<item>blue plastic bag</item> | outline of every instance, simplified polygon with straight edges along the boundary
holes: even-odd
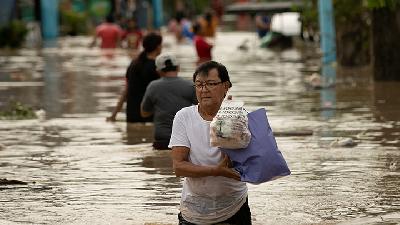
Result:
[[[290,175],[290,170],[288,167],[286,162],[278,148],[271,128],[268,122],[266,114],[266,110],[262,108],[248,114],[248,123],[251,134],[251,139],[249,144],[246,148],[240,149],[222,149],[230,158],[233,164],[233,166],[241,175],[241,181],[257,184],[273,180],[283,176]]]

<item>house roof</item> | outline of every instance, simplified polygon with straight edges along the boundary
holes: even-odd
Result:
[[[295,11],[294,8],[296,6],[301,6],[301,2],[297,1],[281,1],[277,2],[257,2],[259,3],[251,2],[241,2],[232,4],[227,6],[225,10],[225,13],[229,14],[250,13],[250,14],[263,13],[271,14],[284,12],[288,12]]]

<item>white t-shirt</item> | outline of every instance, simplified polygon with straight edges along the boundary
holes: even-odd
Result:
[[[192,223],[199,224],[208,224],[217,223],[226,220],[234,215],[241,207],[246,200],[247,194],[247,187],[245,183],[233,179],[220,176],[208,176],[199,178],[185,177],[183,184],[181,203],[180,210],[184,219]],[[180,146],[184,146],[190,148],[189,157],[189,161],[197,165],[218,165],[222,158],[221,151],[216,147],[210,147],[210,121],[203,120],[198,111],[198,106],[194,105],[182,109],[176,113],[173,123],[172,132],[169,147]]]

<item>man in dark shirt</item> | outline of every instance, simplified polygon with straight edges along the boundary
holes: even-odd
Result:
[[[155,65],[155,58],[161,53],[162,43],[162,38],[159,34],[153,33],[149,33],[144,39],[142,44],[144,49],[136,59],[132,61],[127,70],[126,77],[126,83],[125,87],[111,116],[107,117],[107,121],[115,121],[117,113],[121,110],[124,102],[127,101],[126,114],[127,118],[127,122],[131,123],[136,122],[147,122],[152,121],[152,118],[143,118],[140,114],[140,105],[146,88],[150,82],[159,78]]]

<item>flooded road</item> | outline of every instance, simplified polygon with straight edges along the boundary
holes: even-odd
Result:
[[[72,38],[60,38],[59,43],[47,43],[48,47],[39,51],[24,49],[13,52],[0,51],[0,109],[12,100],[46,111],[46,115],[41,118],[29,120],[0,120],[0,178],[24,181],[26,185],[0,185],[0,224],[176,224],[182,181],[172,173],[169,152],[151,150],[152,124],[141,124],[126,126],[124,112],[118,115],[116,124],[105,122],[115,104],[124,84],[124,75],[130,59],[126,51],[120,49],[111,55],[96,49],[87,49],[90,38],[82,37]],[[310,88],[304,80],[314,72],[318,72],[319,60],[313,53],[292,49],[281,52],[256,48],[257,41],[254,33],[230,33],[219,33],[213,53],[216,60],[226,65],[230,73],[233,86],[230,93],[236,99],[244,101],[249,112],[261,107],[267,108],[269,121],[277,137],[277,142],[292,172],[290,176],[259,185],[249,185],[249,203],[255,224],[400,224],[400,83],[371,83],[364,73],[339,78],[336,88],[317,90]],[[180,76],[190,79],[195,67],[196,58],[193,46],[188,44],[176,46],[173,38],[166,36],[163,52],[174,52],[182,63]],[[357,146],[345,147],[340,145],[341,138],[351,138]],[[249,39],[247,51],[237,48],[245,39]],[[312,135],[298,135],[305,131]]]

